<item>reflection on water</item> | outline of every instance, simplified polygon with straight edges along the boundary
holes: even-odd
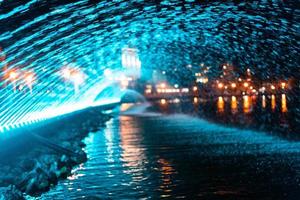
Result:
[[[266,99],[265,95],[262,95],[262,107],[265,108],[266,108]]]
[[[252,104],[251,97],[250,97],[246,95],[247,96],[243,96],[243,109],[244,113],[250,113],[252,109]]]
[[[196,105],[198,103],[198,99],[199,98],[195,97],[194,96],[193,101]]]
[[[267,101],[268,101],[265,95],[260,96],[262,97],[244,95],[241,100],[240,98],[239,100],[236,96],[231,96],[231,99],[230,103],[231,113],[233,114],[237,113],[239,109],[238,104],[239,106],[239,101],[242,101],[243,105],[243,109],[242,109],[245,114],[253,112],[253,108],[257,103],[256,99],[261,97],[261,107],[266,109],[267,105]],[[226,102],[224,97],[220,96],[217,100],[217,112],[221,113],[225,112],[225,106]],[[289,111],[287,109],[287,103],[286,94],[282,94],[281,97],[280,104],[281,102],[281,112],[285,113],[285,112]],[[272,111],[276,111],[276,97],[275,95],[271,95],[270,103]],[[195,97],[194,99],[194,104],[195,102]]]
[[[163,104],[158,104],[159,108],[158,111],[168,114],[178,112],[197,115],[215,122],[231,125],[237,125],[243,128],[252,128],[279,133],[290,134],[292,129],[291,128],[297,126],[297,122],[293,121],[293,117],[290,114],[288,108],[289,102],[286,94],[280,94],[274,95],[267,95],[251,96],[247,95],[239,96],[220,96],[215,99],[203,99],[198,97],[194,97],[190,100],[182,100],[180,104],[175,105],[174,101],[165,99],[165,103],[169,105],[165,108]],[[192,107],[188,105],[192,103]]]
[[[235,96],[232,96],[231,99],[231,110],[232,114],[234,114],[238,112],[238,108],[237,99]]]
[[[271,107],[273,111],[276,109],[276,99],[275,95],[271,95]]]
[[[285,113],[288,111],[287,107],[287,103],[286,96],[287,95],[283,94],[281,96],[281,110],[284,114]]]
[[[183,114],[161,115],[149,115],[143,112],[138,115],[117,116],[106,123],[106,128],[95,133],[91,133],[84,141],[86,145],[85,150],[88,156],[88,161],[78,167],[68,179],[61,182],[49,192],[43,195],[40,199],[156,199],[293,199],[300,199],[300,142],[291,142],[260,132],[241,130],[234,128],[228,128],[200,119]],[[239,109],[238,102],[244,99],[232,98],[228,104]],[[226,114],[226,98],[218,98],[221,102]],[[174,103],[174,110],[178,110],[179,103]],[[244,103],[241,103],[240,110],[243,114]],[[168,102],[168,109],[172,110],[172,104]],[[207,108],[209,104],[205,106],[199,106],[202,110]],[[251,100],[249,104],[254,104],[256,100]],[[229,113],[231,113],[231,109],[228,105]],[[204,103],[200,100],[197,104]],[[238,117],[238,113],[232,115]]]
[[[160,197],[164,198],[167,197],[171,197],[172,193],[172,189],[173,181],[174,181],[172,176],[175,172],[175,169],[174,169],[172,164],[165,159],[163,158],[162,158],[158,160],[159,165],[160,169],[159,169],[161,173],[161,183],[159,187],[162,192],[162,194]]]
[[[218,113],[223,113],[225,110],[224,104],[225,105],[223,97],[218,97],[217,105],[217,109]]]

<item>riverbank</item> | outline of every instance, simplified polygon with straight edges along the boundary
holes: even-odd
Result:
[[[71,173],[73,167],[88,160],[84,151],[85,144],[82,141],[89,132],[96,131],[104,127],[105,122],[111,118],[111,115],[103,114],[103,110],[94,108],[85,111],[75,115],[66,117],[59,121],[47,125],[47,126],[34,129],[24,129],[23,138],[14,138],[6,143],[18,143],[18,145],[8,145],[6,152],[1,151],[0,158],[1,156],[0,185],[0,199],[14,199],[12,200],[24,199],[26,195],[36,197],[47,191],[52,187],[57,184],[59,180],[67,178]]]

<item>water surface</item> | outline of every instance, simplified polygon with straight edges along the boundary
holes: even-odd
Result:
[[[162,198],[169,199],[300,199],[300,143],[290,141],[262,132],[249,131],[226,127],[195,117],[184,114],[177,114],[167,115],[148,111],[142,106],[132,108],[107,122],[105,129],[89,134],[85,140],[87,153],[89,160],[74,170],[73,175],[66,180],[62,181],[50,191],[42,196],[41,199],[156,199]]]

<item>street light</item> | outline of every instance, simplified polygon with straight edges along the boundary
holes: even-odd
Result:
[[[276,89],[274,85],[271,85],[271,89],[274,90]]]
[[[218,83],[218,88],[221,89],[222,89],[224,85],[222,84],[224,83]]]

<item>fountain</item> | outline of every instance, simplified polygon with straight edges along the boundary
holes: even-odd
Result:
[[[244,2],[240,3],[224,2],[198,3],[194,0],[184,1],[109,1],[98,1],[78,0],[73,3],[55,0],[48,4],[35,0],[13,2],[1,1],[0,19],[1,25],[0,43],[1,47],[0,59],[1,61],[0,126],[2,132],[13,127],[17,127],[68,113],[91,106],[95,97],[95,91],[102,87],[104,78],[103,71],[107,69],[121,69],[120,53],[122,48],[127,45],[139,49],[142,62],[145,68],[152,66],[171,72],[174,66],[184,66],[195,63],[204,62],[214,68],[218,63],[227,62],[235,63],[240,69],[255,68],[258,77],[267,77],[282,74],[286,77],[294,76],[298,69],[299,57],[299,47],[297,41],[299,26],[299,17],[296,2],[288,1],[265,1],[253,3]]]

